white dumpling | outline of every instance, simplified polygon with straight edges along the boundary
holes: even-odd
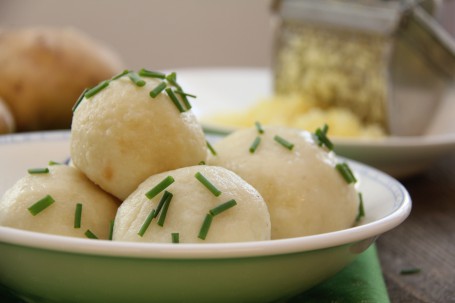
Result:
[[[333,152],[329,153],[315,143],[311,134],[307,132],[295,129],[275,127],[267,127],[262,135],[254,128],[245,129],[237,131],[217,142],[214,146],[217,154],[209,156],[207,164],[222,166],[235,172],[259,191],[268,205],[272,226],[272,239],[295,237],[323,233],[348,228],[354,224],[357,213],[359,201],[358,195],[354,186],[347,183],[335,167],[337,161]],[[293,144],[292,151],[280,144],[273,138],[277,135]],[[254,153],[248,150],[257,136],[261,140]]]
[[[142,77],[145,86],[136,86],[126,75],[115,80],[111,80],[108,86],[89,98],[83,98],[74,112],[71,133],[71,155],[74,165],[82,171],[94,182],[108,192],[123,200],[143,181],[151,175],[173,169],[197,164],[206,159],[207,153],[206,141],[201,127],[191,109],[181,113],[164,90],[154,98],[148,94],[163,81],[159,79]],[[179,94],[175,93],[181,105],[182,100]]]
[[[48,167],[49,173],[28,174],[16,182],[0,199],[0,225],[32,231],[68,236],[85,238],[88,230],[100,239],[108,239],[110,231],[110,225],[115,216],[119,203],[117,199],[103,191],[89,180],[76,168],[63,165],[53,165]],[[51,197],[54,202],[41,210],[33,210],[32,205],[46,197]],[[80,227],[75,228],[75,221],[77,204],[81,204]]]
[[[266,205],[260,194],[250,185],[234,173],[224,168],[202,165],[182,168],[152,176],[142,183],[122,204],[118,211],[115,221],[113,239],[121,241],[154,242],[161,242],[168,243],[172,242],[172,234],[178,233],[180,243],[236,242],[270,240],[270,216]],[[166,212],[162,207],[157,217],[153,219],[147,229],[140,235],[141,228],[153,209],[157,209],[159,203],[166,191],[172,194],[172,198]],[[206,217],[212,209],[234,199],[236,204],[228,203],[231,207],[220,213],[213,216],[207,235],[200,237],[201,228]],[[168,177],[173,177],[174,182],[152,199],[146,198],[146,193]],[[203,176],[221,192],[217,197],[195,177],[198,172]],[[158,224],[164,210],[166,214],[162,226]]]

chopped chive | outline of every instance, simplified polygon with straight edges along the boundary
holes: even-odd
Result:
[[[98,238],[93,232],[88,229],[84,234],[87,238],[92,239],[98,239]]]
[[[261,138],[258,136],[257,136],[251,145],[249,149],[250,153],[254,153],[259,145],[261,141]]]
[[[182,95],[180,96],[183,103],[186,109],[186,110],[190,110],[192,107],[191,103],[189,101],[185,95]]]
[[[317,129],[314,134],[318,142],[319,147],[320,146],[324,146],[325,145],[329,150],[333,150],[334,146],[333,144],[327,136],[328,129],[328,125],[326,123],[321,130],[321,128],[319,128]]]
[[[221,191],[219,190],[207,179],[199,172],[198,171],[195,175],[196,179],[202,183],[211,193],[217,197],[221,194]]]
[[[179,242],[179,233],[171,233],[172,243],[178,244]]]
[[[83,91],[75,103],[72,108],[72,112],[74,113],[76,109],[82,101],[84,99],[86,92],[87,94],[88,89],[87,88],[83,90]]]
[[[205,240],[212,222],[213,218],[213,217],[209,212],[205,217],[205,218],[199,232],[198,237],[199,238],[203,240]]]
[[[348,184],[352,183],[356,183],[357,181],[354,175],[349,167],[347,163],[340,163],[336,165],[336,168]]]
[[[155,71],[151,71],[143,68],[139,71],[139,75],[143,77],[157,78],[161,79],[165,79],[166,75],[160,72]]]
[[[155,216],[155,209],[152,209],[152,210],[147,217],[137,234],[141,237],[144,235],[148,228],[151,222]]]
[[[109,238],[107,239],[111,240],[113,239],[113,235],[115,220],[111,220],[109,226]]]
[[[257,130],[259,134],[263,134],[264,132],[264,130],[261,124],[259,123],[261,122],[256,121],[255,124]]]
[[[86,92],[84,96],[88,99],[89,98],[95,95],[105,88],[109,85],[109,81],[107,80],[105,80],[94,87],[90,89]]]
[[[192,94],[187,93],[180,90],[175,90],[175,93],[179,94],[179,95],[193,98],[197,98],[197,96]]]
[[[166,78],[168,82],[179,90],[182,91],[182,90],[181,86],[177,83],[177,76],[175,72],[173,72],[166,76]]]
[[[400,271],[400,275],[410,275],[420,273],[421,269],[417,268],[406,268],[408,269],[403,269]]]
[[[81,227],[82,209],[82,204],[77,202],[75,212],[74,224],[74,228],[79,228]]]
[[[184,104],[187,110],[191,109],[192,107],[192,106],[187,97],[197,98],[195,97],[197,96],[190,94],[186,93],[180,90],[175,90],[174,93],[179,94],[181,97],[182,101]]]
[[[167,191],[165,191],[161,199],[160,200],[155,212],[154,217],[157,217],[159,214],[163,206],[167,200],[169,195],[172,195]]]
[[[359,220],[365,216],[365,213],[363,201],[363,196],[361,192],[358,193],[359,201],[358,212],[355,220],[357,221],[355,222],[361,221]]]
[[[111,80],[116,80],[124,76],[130,72],[129,70],[124,70],[124,71],[111,78]]]
[[[165,189],[175,181],[173,177],[172,176],[168,176],[165,178],[158,184],[150,190],[145,194],[149,200],[150,199],[151,199],[157,195],[162,191]]]
[[[166,87],[166,83],[164,82],[160,82],[160,84],[159,84],[151,91],[150,91],[149,95],[153,98],[154,98],[160,94]]]
[[[59,165],[64,165],[62,163],[54,161],[52,161],[52,160],[48,162],[49,167],[50,166]]]
[[[206,165],[205,160],[204,162],[203,160],[199,162],[198,165]]]
[[[294,146],[295,145],[291,143],[285,139],[277,135],[275,137],[274,135],[274,140],[280,144],[284,147],[290,150],[292,150]]]
[[[173,194],[171,193],[169,193],[162,209],[160,216],[158,220],[158,225],[163,226],[164,224],[165,219],[167,214],[170,203],[173,197]]]
[[[183,108],[175,94],[173,93],[172,89],[168,87],[168,88],[165,89],[167,93],[171,100],[179,111],[180,113],[185,112],[185,109]]]
[[[54,203],[56,201],[49,195],[47,195],[32,205],[28,208],[29,212],[34,216],[41,212]]]
[[[208,212],[213,216],[215,216],[223,212],[236,205],[237,205],[237,202],[233,199],[230,200],[213,208]]]
[[[143,79],[142,80],[138,74],[133,72],[129,72],[128,75],[128,76],[130,79],[136,86],[141,87],[145,85],[146,83]]]
[[[209,142],[210,141],[206,141],[207,146],[210,151],[212,155],[216,156],[217,154],[217,153],[213,147]]]
[[[32,168],[27,170],[29,174],[45,174],[49,173],[49,169],[47,167],[45,168]]]

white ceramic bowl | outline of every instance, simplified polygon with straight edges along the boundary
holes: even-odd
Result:
[[[381,234],[400,224],[409,214],[411,207],[410,197],[402,185],[384,173],[356,162],[349,162],[359,179],[359,188],[364,197],[366,216],[361,225],[348,229],[319,235],[261,242],[214,244],[161,244],[116,242],[65,237],[0,227],[0,285],[28,301],[47,302],[190,302],[270,302],[296,295],[332,276],[353,260],[362,252]],[[49,132],[0,137],[0,192],[2,193],[26,172],[27,168],[43,165],[50,160],[61,161],[68,157],[68,132]]]

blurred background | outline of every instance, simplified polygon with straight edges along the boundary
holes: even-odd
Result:
[[[152,69],[162,69],[187,67],[226,66],[270,66],[272,36],[270,22],[270,0],[233,0],[229,1],[219,0],[189,0],[185,1],[175,0],[162,1],[154,0],[141,0],[119,1],[102,0],[92,1],[87,0],[69,1],[44,0],[40,1],[26,0],[18,1],[10,0],[0,0],[0,27],[44,26],[65,27],[76,27],[114,49],[121,56],[128,68],[135,69],[147,66]]]

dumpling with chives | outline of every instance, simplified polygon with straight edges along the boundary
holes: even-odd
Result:
[[[267,203],[271,217],[272,231],[272,239],[296,237],[322,233],[348,228],[354,225],[360,201],[353,182],[348,183],[336,167],[338,163],[334,153],[328,151],[325,145],[320,146],[311,133],[295,129],[269,126],[265,127],[243,129],[235,132],[214,144],[215,155],[210,155],[207,164],[222,166],[235,172],[259,191]]]
[[[258,191],[234,173],[221,167],[198,165],[161,173],[150,177],[141,184],[121,205],[117,213],[114,226],[113,240],[141,242],[157,242],[168,243],[175,242],[176,237],[180,243],[210,243],[257,241],[270,240],[270,217],[266,204]]]
[[[117,199],[103,191],[89,180],[76,168],[64,165],[52,165],[48,167],[37,169],[30,169],[28,174],[16,182],[0,199],[0,225],[10,227],[32,231],[75,237],[95,237],[101,239],[108,239],[110,234],[110,225],[115,216],[119,203]]]
[[[192,111],[186,94],[176,82],[176,77],[174,73],[167,75],[142,69],[139,73],[127,71],[85,92],[75,106],[74,110],[71,133],[71,155],[73,163],[93,181],[106,191],[123,200],[143,181],[151,175],[165,171],[197,164],[206,159],[207,148],[204,134],[201,127]]]

